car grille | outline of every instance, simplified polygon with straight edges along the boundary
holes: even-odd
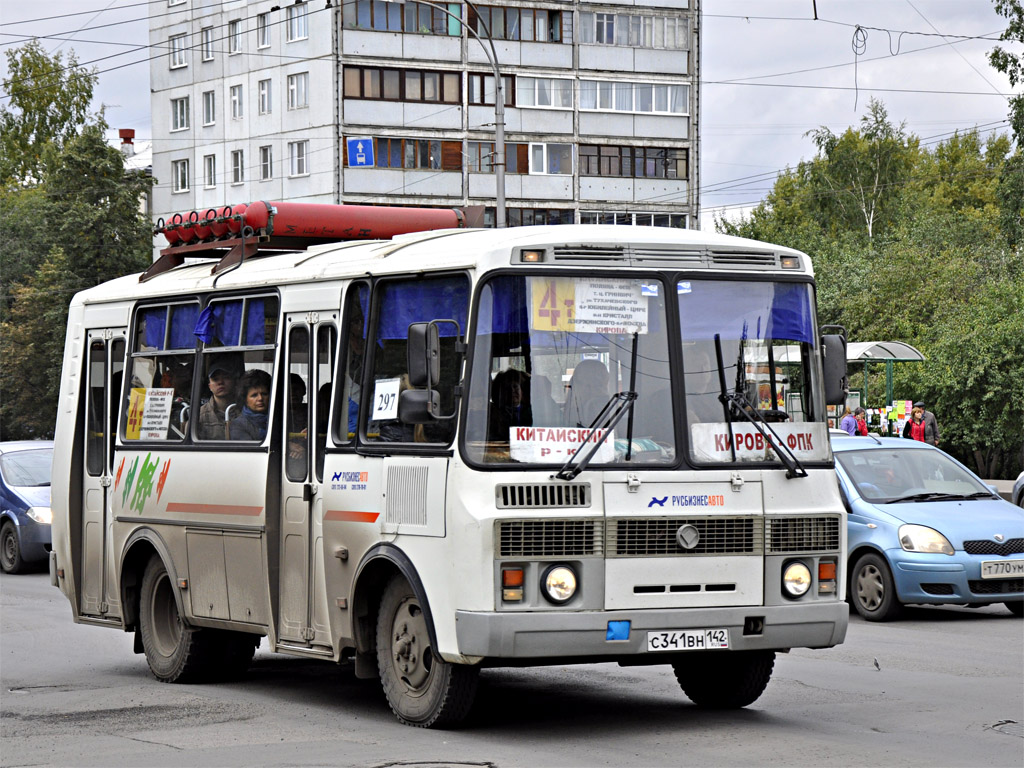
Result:
[[[993,579],[987,580],[971,580],[968,582],[969,588],[973,594],[984,595],[995,594],[1018,593],[1024,592],[1024,579],[1007,579],[1005,580]]]
[[[840,545],[840,519],[836,516],[823,516],[819,517],[800,517],[766,518],[766,536],[769,553],[790,553],[837,550]]]
[[[1024,539],[1020,538],[1014,538],[1001,543],[991,540],[970,540],[964,542],[964,549],[968,554],[977,555],[996,555],[1003,556],[1020,553],[1024,552]]]
[[[763,517],[708,517],[704,518],[655,518],[610,520],[607,524],[607,536],[609,556],[627,557],[697,555],[718,554],[747,555],[763,553]],[[678,529],[684,525],[693,525],[700,534],[698,542],[694,548],[687,550],[679,546],[676,536]]]
[[[602,540],[599,520],[524,520],[520,521],[501,521],[499,525],[499,555],[503,558],[551,557],[598,555],[602,553]]]
[[[943,595],[954,595],[954,587],[952,584],[934,583],[922,583],[921,588],[925,593],[938,596]]]

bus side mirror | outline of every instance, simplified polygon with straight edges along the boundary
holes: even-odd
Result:
[[[411,324],[408,329],[407,352],[407,359],[409,378],[412,387],[430,390],[436,385],[440,377],[440,343],[438,326],[433,322],[420,322]]]
[[[847,374],[846,343],[845,337],[841,335],[822,335],[821,340],[823,356],[823,364],[825,399],[827,405],[840,405],[845,403],[848,391]]]
[[[401,392],[399,396],[398,411],[398,419],[404,424],[424,424],[431,423],[441,418],[441,406],[439,393],[432,389],[410,389]]]

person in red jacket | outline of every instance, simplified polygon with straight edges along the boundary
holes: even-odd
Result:
[[[902,437],[925,442],[925,436],[926,428],[922,409],[916,406],[912,411],[911,418],[905,425]]]

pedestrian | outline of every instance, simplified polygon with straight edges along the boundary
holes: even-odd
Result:
[[[857,434],[857,419],[847,404],[840,422],[839,428],[847,432],[849,435],[854,436]]]
[[[857,434],[863,436],[868,436],[868,427],[866,419],[866,413],[864,408],[859,407],[853,412],[856,419]]]
[[[904,428],[903,435],[904,438],[913,439],[918,441],[925,442],[926,425],[923,416],[923,409],[919,407],[915,407],[912,411],[911,417],[907,422]]]
[[[939,429],[937,424],[937,420],[934,414],[926,409],[924,401],[918,401],[914,403],[914,408],[921,408],[923,413],[923,419],[925,426],[925,436],[924,441],[934,446],[938,446],[939,442]]]

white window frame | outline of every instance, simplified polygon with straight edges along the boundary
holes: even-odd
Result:
[[[216,154],[204,155],[204,188],[210,189],[216,187]]]
[[[309,140],[302,140],[288,143],[289,157],[289,177],[309,176]]]
[[[529,163],[529,175],[547,175],[572,176],[575,163],[575,158],[573,150],[573,144],[565,142],[549,142],[543,143],[529,143],[528,153]],[[561,171],[557,173],[548,172],[549,152],[549,146],[565,146],[569,148],[570,168],[566,171]],[[536,149],[540,149],[541,159],[540,168],[537,168],[534,160]]]
[[[544,77],[528,77],[518,76],[516,80],[516,106],[520,108],[558,110],[568,111],[573,109],[573,80],[566,78]],[[568,93],[568,105],[538,104],[538,96],[542,91],[542,82],[547,83],[548,91],[552,98],[557,88],[553,85],[556,81],[561,84],[558,88],[562,93]]]
[[[172,7],[185,4],[188,0],[168,0],[168,7]]]
[[[206,62],[213,61],[215,53],[214,48],[214,27],[206,27],[201,30],[201,61]]]
[[[244,118],[244,93],[242,84],[229,86],[229,99],[231,106],[231,116],[233,120],[239,120]]]
[[[237,19],[228,21],[228,55],[230,56],[242,53],[242,21]]]
[[[169,56],[170,60],[169,69],[175,69],[184,68],[188,66],[187,53],[187,33],[175,35],[169,35],[168,42],[170,51]]]
[[[302,72],[287,76],[288,101],[288,110],[308,108],[309,104],[309,72]]]
[[[189,159],[171,160],[172,194],[185,193],[190,191],[189,166]]]
[[[272,145],[265,145],[259,147],[260,157],[260,180],[263,181],[271,180],[273,177],[273,149]]]
[[[270,78],[258,81],[258,113],[264,115],[272,113],[272,87]]]
[[[286,13],[286,42],[294,42],[299,40],[308,39],[308,10],[307,3],[303,2],[287,6]]]
[[[216,124],[216,90],[202,92],[203,114],[203,126],[211,126]]]
[[[257,49],[264,49],[271,47],[270,17],[270,13],[266,12],[257,15]]]
[[[659,14],[650,15],[587,11],[580,13],[577,40],[580,44],[596,45],[623,46],[648,49],[684,51],[689,50],[688,24],[686,18],[677,15]]]
[[[171,121],[170,132],[184,131],[190,129],[190,111],[189,96],[177,97],[171,100]]]
[[[689,84],[642,81],[616,81],[587,79],[580,81],[580,112],[614,112],[632,114],[683,117],[689,116]],[[638,86],[650,86],[652,90],[651,110],[637,110]],[[675,111],[671,109],[672,101],[671,95],[673,87],[684,89],[681,99],[682,111]],[[617,109],[619,91],[624,88],[630,90],[630,109]],[[657,109],[659,88],[668,89],[665,93],[666,109]],[[592,83],[595,95],[595,106],[585,106],[585,92],[590,93]],[[606,96],[610,99],[604,106]]]
[[[245,179],[244,150],[233,150],[230,155],[231,161],[232,185],[244,184]]]

